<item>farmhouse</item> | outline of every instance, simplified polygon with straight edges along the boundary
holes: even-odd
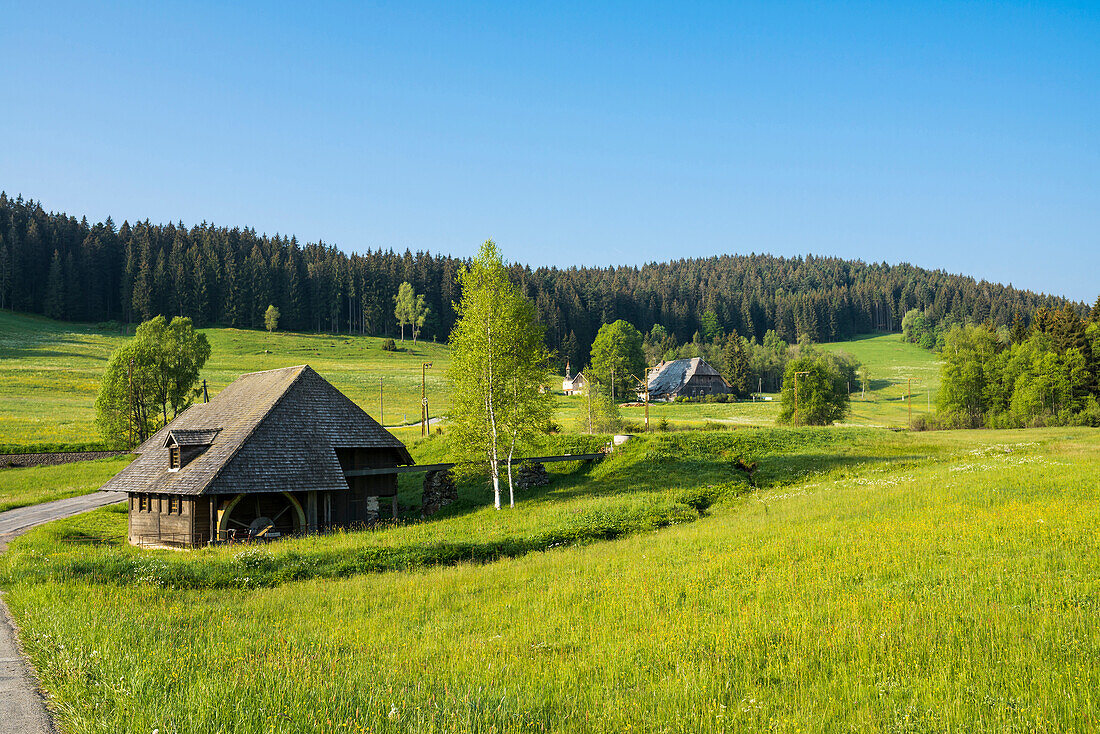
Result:
[[[587,388],[588,381],[583,372],[578,372],[575,376],[571,376],[569,363],[567,361],[567,367],[565,376],[562,385],[562,389],[565,395],[571,395],[582,392]]]
[[[380,517],[379,500],[388,497],[394,517],[397,511],[397,474],[347,477],[345,471],[414,464],[404,445],[343,394],[306,365],[242,375],[207,403],[191,406],[134,451],[140,456],[101,489],[129,494],[129,541],[134,544],[194,546],[217,540],[250,537],[274,537],[370,522]]]
[[[650,400],[672,400],[681,396],[694,397],[728,393],[731,387],[722,376],[710,365],[701,358],[680,359],[658,364],[650,374],[648,386]]]

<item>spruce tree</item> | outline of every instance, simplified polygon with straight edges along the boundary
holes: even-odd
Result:
[[[45,306],[45,312],[48,317],[59,320],[65,317],[65,308],[64,277],[62,261],[59,251],[55,250],[48,273]]]

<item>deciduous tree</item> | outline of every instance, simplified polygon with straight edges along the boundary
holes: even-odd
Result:
[[[97,424],[106,441],[112,445],[123,445],[132,436],[140,443],[169,421],[169,409],[173,418],[192,403],[194,398],[193,387],[202,368],[210,355],[210,346],[204,334],[194,331],[190,318],[176,317],[169,324],[162,315],[139,325],[134,338],[113,353],[108,363],[96,402]]]
[[[264,314],[264,319],[265,327],[269,333],[277,329],[280,317],[280,311],[275,305],[269,305]]]
[[[427,309],[424,296],[416,294],[411,284],[406,281],[401,284],[397,294],[394,299],[396,304],[395,315],[401,326],[401,339],[404,341],[405,325],[409,324],[412,328],[414,343],[416,340],[420,329],[423,325],[427,314]]]
[[[500,460],[511,457],[516,447],[531,439],[549,418],[551,394],[540,391],[547,377],[547,356],[533,306],[510,281],[501,256],[492,240],[484,243],[471,265],[459,272],[458,279],[462,295],[455,307],[458,318],[450,337],[451,359],[448,374],[452,389],[451,429],[455,446],[465,459],[486,466],[493,485],[494,507],[501,507]]]
[[[631,323],[621,319],[612,323],[601,326],[592,345],[591,356],[591,377],[601,382],[610,388],[610,394],[614,398],[627,392],[635,383],[633,376],[642,378],[645,367],[645,360],[642,345],[642,335]]]

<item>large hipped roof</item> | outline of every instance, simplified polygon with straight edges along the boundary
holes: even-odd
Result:
[[[348,447],[393,449],[397,463],[414,464],[404,445],[307,365],[244,374],[208,402],[188,408],[134,451],[140,456],[105,485],[103,490],[194,495],[284,491],[329,490],[348,487],[334,449]],[[207,448],[177,471],[168,471],[168,434],[209,441]]]

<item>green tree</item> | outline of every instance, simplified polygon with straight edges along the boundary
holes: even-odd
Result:
[[[55,249],[48,273],[45,308],[46,316],[55,319],[63,319],[65,311],[65,300],[64,283],[61,254]]]
[[[542,328],[535,319],[535,309],[510,281],[501,256],[491,239],[483,244],[477,258],[457,275],[462,296],[454,308],[458,317],[450,337],[452,359],[447,373],[452,389],[451,431],[461,458],[487,466],[493,487],[495,508],[501,508],[500,461],[514,452],[516,446],[530,440],[549,418],[551,393],[539,391],[547,378],[547,355],[543,342]]]
[[[978,427],[982,425],[990,403],[988,372],[998,351],[998,343],[995,333],[985,326],[956,327],[946,334],[944,347],[942,351],[941,387],[937,400],[939,411],[960,427]]]
[[[398,293],[394,299],[396,304],[395,315],[401,326],[401,340],[404,341],[405,325],[408,324],[412,327],[413,339],[414,343],[424,323],[427,313],[424,295],[417,295],[409,282],[403,282],[399,287]]]
[[[592,412],[590,418],[589,433],[599,432],[604,433],[616,433],[622,429],[622,421],[618,403],[611,394],[609,389],[599,383],[590,384]]]
[[[723,375],[731,387],[732,392],[739,397],[743,397],[751,392],[751,370],[750,359],[744,343],[735,330],[727,338],[723,355]]]
[[[715,311],[709,309],[702,314],[701,320],[702,334],[704,340],[708,342],[713,342],[719,339],[722,334],[722,330],[718,316]]]
[[[114,352],[109,360],[96,402],[96,422],[107,442],[112,445],[124,445],[132,436],[140,443],[169,421],[169,409],[173,418],[193,402],[195,383],[210,354],[210,345],[205,335],[195,331],[189,318],[176,316],[170,323],[161,315],[139,326],[133,339]]]
[[[601,326],[594,340],[591,351],[591,377],[610,387],[610,396],[615,398],[628,392],[635,382],[632,376],[641,378],[645,368],[645,361],[642,344],[642,335],[635,327],[625,320],[618,320],[612,323]]]
[[[264,314],[264,319],[265,327],[269,333],[277,329],[281,314],[279,309],[273,305],[269,305]]]
[[[794,425],[829,425],[844,418],[850,410],[846,377],[834,362],[824,357],[812,357],[806,356],[791,360],[786,367],[781,395],[782,405],[778,421]]]

